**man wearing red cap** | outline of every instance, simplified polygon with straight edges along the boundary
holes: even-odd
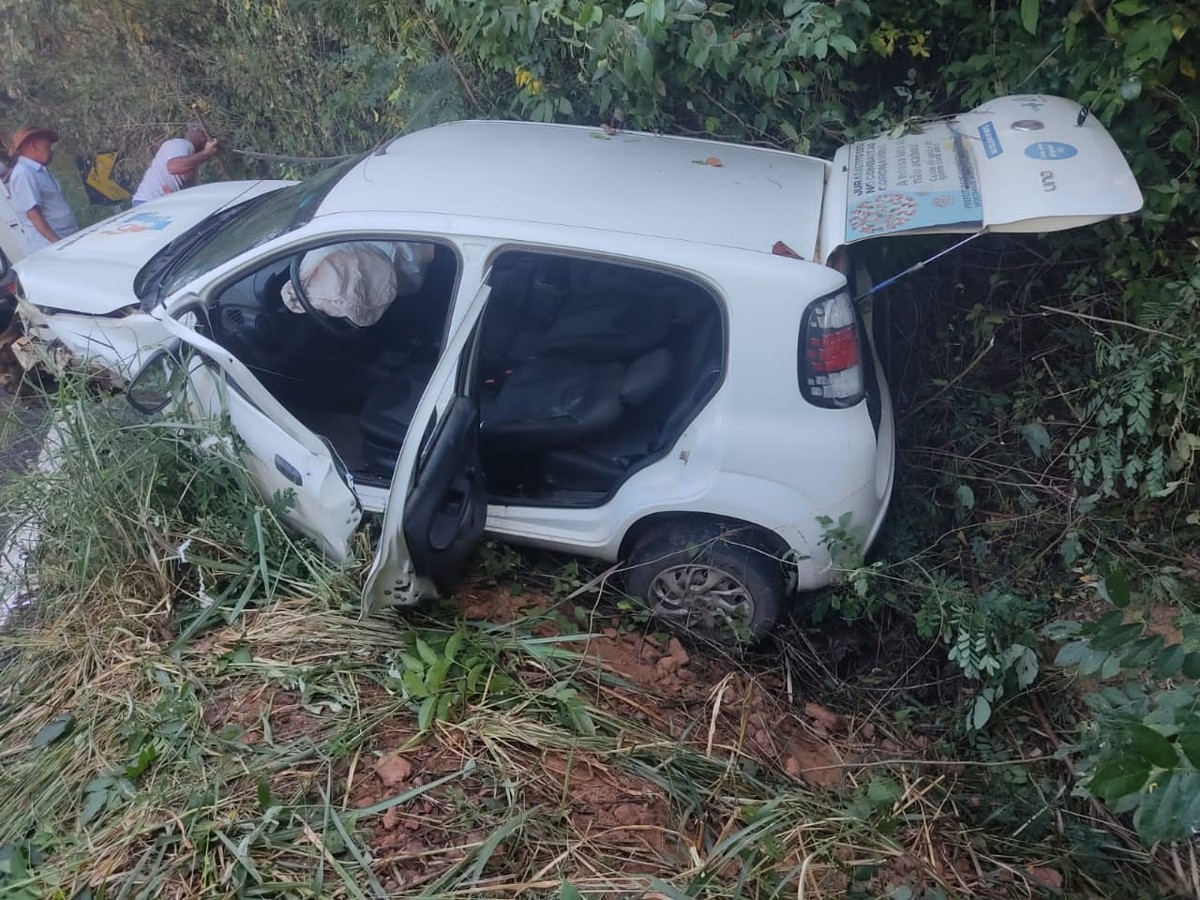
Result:
[[[42,248],[79,230],[78,223],[65,198],[61,185],[46,167],[52,157],[52,144],[58,140],[58,134],[50,129],[27,127],[18,131],[14,137],[10,154],[15,162],[8,183],[12,204],[23,220],[29,253]]]

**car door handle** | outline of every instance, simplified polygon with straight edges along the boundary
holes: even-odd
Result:
[[[281,474],[289,481],[297,486],[303,486],[303,479],[299,470],[280,455],[276,454],[274,458],[274,464],[277,471]]]

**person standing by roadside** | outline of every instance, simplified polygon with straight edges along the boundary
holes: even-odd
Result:
[[[28,127],[20,129],[13,138],[9,156],[15,161],[7,183],[13,207],[21,216],[28,251],[32,252],[47,246],[79,230],[79,225],[67,202],[60,183],[46,167],[52,159],[52,145],[60,139],[56,132],[45,128]]]
[[[197,174],[201,165],[216,156],[219,148],[218,142],[210,137],[202,124],[196,120],[187,125],[184,137],[169,139],[160,146],[132,198],[132,205],[136,206],[190,186],[195,183]]]

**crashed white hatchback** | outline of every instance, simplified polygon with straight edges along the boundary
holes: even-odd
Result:
[[[245,462],[264,493],[293,492],[290,522],[341,558],[364,511],[385,513],[377,558],[364,590],[365,609],[413,604],[451,583],[482,535],[629,564],[625,585],[670,623],[719,635],[764,633],[779,616],[790,588],[816,589],[834,576],[819,519],[849,522],[866,547],[880,529],[892,489],[894,464],[892,408],[857,296],[866,286],[850,252],[861,239],[929,232],[1046,231],[1091,223],[1141,208],[1142,196],[1123,157],[1102,125],[1073,102],[1048,96],[1005,97],[916,133],[852,143],[829,161],[745,146],[595,128],[504,122],[458,122],[410,134],[302,183],[223,183],[191,189],[111,218],[21,262],[27,330],[125,376],[142,407],[162,379],[186,369],[190,411],[210,417],[225,412],[244,441]]]

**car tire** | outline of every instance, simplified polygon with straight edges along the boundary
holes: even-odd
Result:
[[[643,601],[655,617],[677,632],[729,647],[745,646],[765,636],[779,618],[788,586],[778,555],[755,529],[734,526],[729,528],[673,528],[652,531],[639,540],[630,554],[624,582],[629,593]]]

